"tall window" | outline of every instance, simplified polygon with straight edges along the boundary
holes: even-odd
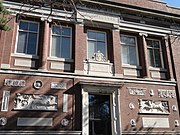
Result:
[[[161,53],[161,49],[160,42],[159,40],[149,39],[147,39],[147,45],[148,53],[149,65],[153,67],[158,67],[158,68],[162,67]]]
[[[137,65],[137,58],[136,43],[136,37],[132,36],[125,35],[121,35],[120,37],[121,43],[121,49],[122,53],[121,51],[122,63],[124,64],[133,65]]]
[[[38,36],[39,30],[39,23],[35,22],[27,21],[20,21],[19,26],[18,35],[18,39],[16,52],[19,53],[34,55],[38,54],[37,53]]]
[[[104,57],[107,57],[107,46],[106,37],[106,33],[104,32],[94,31],[90,31],[90,29],[87,33],[88,51],[88,58],[91,58],[95,55],[93,54],[99,51],[104,54]]]
[[[72,31],[70,27],[58,26],[53,26],[52,29],[52,36],[51,51],[51,56],[61,58],[65,58],[70,59],[71,57],[71,31]]]

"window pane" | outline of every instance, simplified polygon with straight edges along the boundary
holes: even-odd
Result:
[[[51,53],[51,56],[60,57],[60,39],[61,41],[60,37],[53,36],[52,39]]]
[[[71,29],[70,28],[62,27],[62,35],[70,36],[71,34],[71,30],[70,32]]]
[[[155,49],[154,51],[155,55],[155,67],[161,67],[161,60],[160,53],[159,49]]]
[[[37,38],[37,34],[31,33],[29,33],[28,41],[27,48],[27,54],[36,54],[36,50]]]
[[[153,50],[152,49],[148,49],[148,53],[149,65],[154,67],[154,63]]]
[[[128,64],[134,65],[138,64],[137,63],[136,48],[137,47],[131,47],[130,45],[129,50],[129,55],[130,61],[129,59],[130,63]]]
[[[152,47],[153,47],[153,41],[151,40],[147,40],[147,46]]]
[[[63,37],[62,39],[61,52],[61,57],[64,58],[70,58],[70,38],[67,38]]]
[[[27,42],[27,33],[25,32],[19,32],[18,42],[17,47],[17,52],[20,53],[25,53],[26,44]]]
[[[125,64],[129,64],[128,61],[128,53],[129,55],[128,49],[129,51],[128,46],[124,46],[123,44],[121,51],[123,51],[121,53],[122,59],[122,63]]]
[[[38,32],[38,24],[36,23],[29,23],[29,31]]]
[[[154,41],[153,43],[155,48],[160,48],[159,41]]]
[[[106,56],[106,50],[105,43],[103,42],[97,42],[97,45],[96,52],[100,51],[100,52],[104,54],[105,58]]]
[[[24,30],[28,30],[28,22],[25,22],[21,21],[19,25],[19,29]]]
[[[95,52],[95,48],[96,42],[88,41],[88,58],[92,58],[93,57]]]
[[[132,45],[136,45],[135,38],[133,37],[129,37],[128,44]]]
[[[61,33],[60,27],[56,26],[53,26],[52,30],[53,34],[57,34],[60,35]]]
[[[96,37],[97,35],[97,40],[100,41],[105,41],[105,33],[97,33]]]
[[[88,31],[88,39],[92,39],[95,40],[96,38],[96,32]]]
[[[121,36],[120,39],[122,44],[127,44],[128,42],[128,40],[127,36]]]

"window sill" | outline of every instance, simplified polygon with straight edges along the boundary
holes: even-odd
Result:
[[[12,53],[11,56],[15,57],[24,58],[37,59],[39,59],[39,56],[32,55],[22,54],[18,53],[20,54],[16,53]]]
[[[74,62],[74,60],[72,59],[59,58],[55,57],[48,57],[47,60],[55,61],[64,62]]]
[[[152,71],[167,72],[167,69],[161,68],[149,67],[149,70]]]
[[[141,66],[133,65],[122,65],[123,68],[127,68],[136,69],[142,69],[142,67]]]

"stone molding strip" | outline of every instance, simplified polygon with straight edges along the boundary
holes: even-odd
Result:
[[[81,131],[0,131],[0,135],[18,135],[16,134],[21,135],[28,135],[26,134],[31,135],[36,135],[34,134],[38,135],[36,134],[41,135],[81,135]]]

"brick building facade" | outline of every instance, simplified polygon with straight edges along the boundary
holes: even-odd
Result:
[[[4,0],[3,5],[12,12],[9,24],[13,30],[6,32],[1,30],[0,47],[0,72],[1,76],[0,81],[0,134],[59,134],[106,135],[135,134],[178,134],[180,130],[179,123],[180,119],[179,114],[179,100],[180,76],[179,49],[180,9],[169,6],[162,2],[155,0],[84,0],[72,2],[72,1],[62,4],[58,2],[51,2],[43,4],[38,1],[33,1]]]

